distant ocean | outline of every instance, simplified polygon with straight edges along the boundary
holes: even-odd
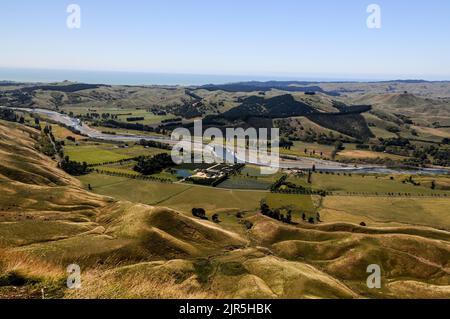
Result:
[[[220,84],[247,81],[269,81],[273,80],[286,81],[364,81],[364,79],[339,79],[287,77],[272,76],[214,75],[186,74],[151,73],[129,72],[89,71],[61,70],[33,69],[20,69],[0,68],[0,81],[31,82],[42,82],[46,83],[67,81],[95,84],[122,85],[193,85]]]

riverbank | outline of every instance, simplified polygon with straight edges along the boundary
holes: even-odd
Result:
[[[294,159],[286,159],[281,157],[278,163],[271,163],[270,166],[275,169],[312,169],[313,165],[318,170],[335,172],[342,171],[355,173],[378,174],[407,174],[418,175],[422,174],[427,175],[448,175],[450,171],[446,169],[426,168],[407,169],[401,168],[389,168],[385,166],[367,165],[357,165],[345,164],[333,161],[329,161],[312,158],[297,157]],[[168,138],[155,136],[126,134],[107,134],[90,127],[82,122],[78,119],[69,116],[55,111],[45,109],[21,108],[10,108],[12,109],[42,115],[47,117],[54,122],[60,123],[73,129],[90,138],[107,141],[136,142],[143,140],[153,141],[173,145],[179,142]],[[226,158],[232,157],[236,158],[236,153],[225,147]],[[260,163],[252,162],[251,164],[262,166],[268,166]],[[216,155],[221,152],[216,152]]]

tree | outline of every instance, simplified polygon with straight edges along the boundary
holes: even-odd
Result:
[[[244,224],[247,230],[249,230],[253,227],[253,223],[247,220],[246,221],[245,219]]]
[[[17,116],[12,110],[5,108],[0,108],[0,119],[1,119],[12,122],[16,122],[17,120]]]
[[[220,223],[219,216],[218,214],[214,214],[212,217],[212,221],[215,223]]]
[[[174,164],[170,155],[166,153],[162,153],[151,157],[139,157],[137,163],[134,168],[135,171],[140,173],[144,175],[151,175],[160,172],[165,169],[173,166]]]
[[[209,219],[206,216],[206,211],[202,208],[193,208],[192,210],[192,214],[195,218],[196,217],[206,220]]]
[[[68,156],[67,156],[61,161],[60,165],[61,169],[62,169],[69,174],[75,176],[80,176],[89,173],[89,169],[87,164],[86,162],[80,163],[73,161],[70,160]]]
[[[286,219],[286,223],[290,224],[291,222],[292,224],[292,212],[290,209],[287,213]]]
[[[270,211],[270,209],[266,202],[263,199],[260,204],[260,209],[262,214],[264,215],[268,215]]]
[[[281,210],[277,209],[273,212],[273,218],[277,220],[281,220],[281,216],[280,211]]]

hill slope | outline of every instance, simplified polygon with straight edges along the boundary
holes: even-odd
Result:
[[[119,201],[90,193],[83,189],[78,181],[58,169],[54,161],[36,151],[34,137],[37,132],[20,125],[0,121],[0,155],[3,165],[0,169],[0,297],[13,298],[41,298],[41,288],[47,297],[54,298],[281,298],[433,297],[448,297],[450,293],[450,233],[422,227],[408,226],[393,228],[367,228],[349,224],[293,225],[288,226],[259,215],[249,218],[253,225],[249,231],[239,234],[223,229],[220,225],[192,218],[172,210]],[[371,291],[365,286],[367,264],[382,264],[384,285],[382,290]],[[74,262],[82,267],[82,289],[74,291],[65,289],[66,267]]]

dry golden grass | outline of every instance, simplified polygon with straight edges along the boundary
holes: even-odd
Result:
[[[422,298],[431,299],[450,299],[450,285],[444,286],[440,286],[430,285],[422,282],[412,281],[400,281],[402,280],[387,284],[389,288],[396,296],[401,296],[401,298],[409,298],[407,299],[416,298],[419,294]]]
[[[385,158],[400,159],[404,159],[404,157],[395,155],[376,152],[360,150],[346,150],[339,152],[339,156],[349,158],[363,159],[368,158],[368,159]]]
[[[0,250],[0,268],[3,273],[16,272],[21,274],[27,277],[34,278],[44,277],[50,279],[57,280],[64,276],[64,270],[60,267],[54,264],[32,255],[13,251],[4,249]]]
[[[80,141],[81,140],[86,139],[86,137],[75,134],[71,131],[65,128],[58,125],[52,125],[52,132],[56,139],[64,140],[68,137],[73,137],[76,141]]]
[[[448,225],[444,199],[409,199],[406,203],[397,199],[385,200],[374,207],[371,199],[364,199],[341,197],[327,197],[323,204],[334,214],[333,223],[324,223],[317,226],[302,223],[297,226],[287,225],[259,215],[250,215],[254,226],[249,230],[238,234],[208,221],[199,220],[173,210],[126,202],[117,202],[111,199],[90,193],[81,188],[78,181],[56,168],[55,163],[34,149],[33,131],[26,128],[20,129],[14,124],[2,124],[0,128],[0,159],[5,160],[0,170],[2,180],[0,197],[0,248],[0,298],[41,298],[43,288],[45,298],[191,298],[199,299],[216,298],[347,298],[372,297],[446,297],[450,283],[450,233],[434,229],[429,226]],[[381,292],[370,292],[364,285],[367,277],[366,266],[374,263],[382,265],[385,284]],[[78,291],[65,289],[66,266],[73,263],[79,264],[82,269],[82,288]],[[368,216],[377,227],[359,227],[357,221]],[[355,224],[343,223],[350,215]],[[428,227],[410,226],[411,223],[428,225]],[[339,216],[335,214],[340,208],[346,213]],[[208,196],[212,206],[216,197]],[[202,196],[198,196],[196,203],[201,203]],[[386,205],[394,206],[397,210],[388,209]]]
[[[210,291],[205,291],[198,287],[181,284],[174,278],[170,276],[148,276],[137,273],[129,273],[124,276],[115,271],[93,270],[82,275],[82,287],[78,290],[66,290],[65,298],[72,299],[214,299],[220,296]]]
[[[423,197],[407,198],[385,197],[347,196],[327,196],[324,201],[322,206],[321,213],[325,222],[338,221],[359,223],[364,222],[367,224],[377,223],[378,226],[384,223],[409,224],[433,227],[439,229],[450,230],[450,216],[448,213],[448,208],[450,204],[450,198],[431,198]]]
[[[275,254],[289,260],[306,261],[328,274],[345,283],[354,291],[368,297],[395,297],[395,293],[400,291],[397,286],[395,292],[385,285],[381,295],[370,290],[365,285],[367,274],[366,270],[368,265],[377,264],[382,267],[383,281],[390,282],[411,278],[422,283],[424,289],[416,291],[415,298],[427,298],[441,295],[441,291],[445,291],[450,283],[450,233],[429,228],[412,226],[371,228],[348,224],[325,224],[315,225],[301,224],[295,227],[280,224],[262,216],[257,216],[252,219],[255,224],[251,232],[252,237],[258,242],[269,245]],[[397,297],[411,296],[405,289],[405,295],[401,294]]]

